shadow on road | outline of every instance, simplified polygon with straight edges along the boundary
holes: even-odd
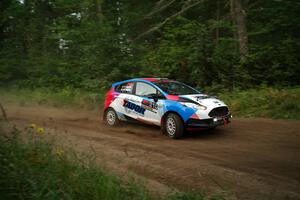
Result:
[[[160,127],[152,125],[150,125],[139,123],[133,123],[135,122],[130,123],[126,122],[127,123],[122,123],[122,127],[123,131],[129,134],[132,134],[145,137],[160,137],[168,139],[168,135],[163,135],[160,130]],[[225,137],[228,132],[227,130],[221,127],[219,127],[213,130],[205,130],[185,131],[184,136],[180,139],[186,140],[193,139],[193,140],[197,139],[201,140],[206,139],[204,140],[211,139],[216,139]]]
[[[183,139],[216,139],[225,137],[227,132],[225,129],[219,128],[217,128],[213,130],[206,130],[190,131],[186,131]]]

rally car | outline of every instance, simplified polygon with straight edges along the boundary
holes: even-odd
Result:
[[[185,130],[212,129],[220,125],[224,125],[230,122],[231,115],[227,106],[220,100],[214,97],[204,94],[193,88],[183,83],[176,81],[163,78],[139,78],[122,81],[112,84],[111,90],[107,91],[104,108],[104,122],[109,126],[114,126],[118,125],[120,121],[138,121],[149,124],[157,125],[170,137],[175,139],[180,138]]]

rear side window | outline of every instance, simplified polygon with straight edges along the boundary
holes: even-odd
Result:
[[[125,93],[132,94],[134,86],[134,83],[132,82],[127,82],[129,83],[124,83],[115,87],[115,91],[121,93]]]
[[[148,96],[152,94],[157,94],[157,89],[150,85],[146,83],[141,82],[137,82],[136,87],[136,95],[141,96]]]

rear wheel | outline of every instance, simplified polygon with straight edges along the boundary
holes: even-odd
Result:
[[[164,130],[165,128],[164,132],[168,134],[168,136],[174,139],[178,139],[178,138],[182,137],[184,129],[183,123],[181,118],[177,115],[173,113],[170,113],[166,118],[165,123]]]
[[[104,116],[105,123],[106,125],[111,126],[117,126],[119,124],[119,120],[117,115],[114,109],[110,108],[109,107],[105,113],[105,118]]]

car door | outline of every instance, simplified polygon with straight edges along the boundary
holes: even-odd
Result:
[[[115,101],[114,101],[112,106],[116,111],[118,115],[121,119],[125,120],[129,119],[127,117],[133,118],[136,119],[137,115],[136,116],[134,105],[139,103],[139,101],[137,101],[135,96],[133,93],[135,83],[133,82],[127,82],[116,86],[115,91],[119,93],[120,93]]]
[[[137,118],[139,120],[158,125],[160,125],[161,116],[160,115],[159,109],[161,108],[162,100],[163,99],[158,98],[156,102],[153,98],[154,95],[158,96],[163,97],[159,90],[156,89],[156,88],[149,84],[144,82],[136,82],[135,89],[136,100],[139,101],[139,104],[143,112],[143,115],[138,115]]]

